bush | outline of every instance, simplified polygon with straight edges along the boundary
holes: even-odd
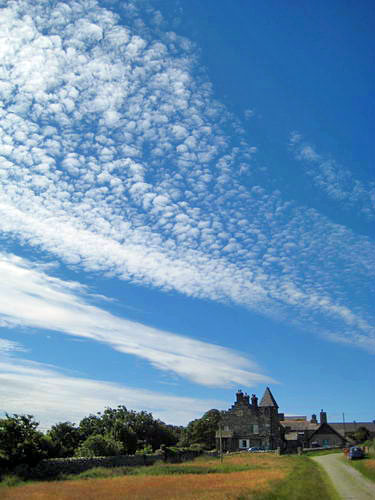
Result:
[[[75,455],[78,457],[89,457],[112,456],[120,455],[124,454],[124,449],[122,443],[113,439],[113,438],[97,434],[88,437],[76,451]]]

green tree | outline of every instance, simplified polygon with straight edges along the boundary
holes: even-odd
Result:
[[[128,410],[124,405],[120,405],[116,408],[106,408],[102,414],[92,415],[83,419],[78,426],[82,437],[86,439],[91,435],[111,436],[114,440],[121,442],[125,453],[130,454],[134,454],[138,448],[140,450],[151,446],[153,450],[160,448],[161,444],[169,446],[177,443],[178,439],[178,435],[174,430],[173,426],[168,426],[159,420],[154,419],[151,413],[145,411],[137,412],[133,410]]]
[[[220,410],[215,409],[211,409],[204,414],[200,419],[196,419],[190,422],[182,434],[182,437],[180,442],[183,446],[200,445],[206,449],[211,449],[215,447],[216,440],[215,439],[216,433],[221,416]]]
[[[362,442],[366,441],[370,436],[368,429],[362,426],[361,425],[353,434],[353,436],[355,440],[361,443]]]
[[[137,448],[137,437],[127,418],[128,412],[125,406],[120,406],[116,409],[106,408],[102,415],[100,412],[96,415],[91,415],[80,421],[79,428],[82,438],[85,439],[93,435],[97,435],[108,436],[122,443],[123,452],[127,454],[134,454]]]
[[[113,456],[120,455],[124,453],[123,444],[109,436],[105,436],[98,434],[89,436],[77,449],[76,452],[76,456],[81,457]]]
[[[52,426],[50,430],[47,433],[47,435],[51,440],[55,448],[53,452],[56,457],[70,457],[74,456],[75,449],[77,448],[82,440],[81,437],[80,429],[76,427],[74,423],[68,422],[61,422]]]
[[[97,415],[92,415],[92,414],[87,417],[85,417],[80,421],[79,426],[79,430],[82,441],[86,439],[90,436],[94,434],[104,434],[105,430],[103,424],[100,414],[99,412]]]
[[[4,467],[12,468],[20,464],[34,465],[44,458],[48,457],[48,445],[43,434],[37,428],[39,424],[34,419],[32,415],[21,415],[13,414],[13,416],[6,414],[6,418],[0,419],[0,464]]]

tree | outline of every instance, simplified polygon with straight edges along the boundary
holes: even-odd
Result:
[[[79,429],[82,437],[85,439],[93,435],[99,435],[111,437],[116,441],[121,442],[123,448],[123,452],[127,454],[134,454],[137,448],[137,437],[133,429],[129,424],[127,416],[128,416],[128,412],[125,406],[120,406],[116,409],[106,408],[102,414],[100,413],[86,417],[80,422]]]
[[[128,410],[124,405],[120,405],[116,408],[105,408],[104,412],[84,418],[79,425],[79,429],[81,436],[85,439],[92,435],[100,435],[110,437],[117,441],[122,443],[124,453],[130,454],[134,454],[137,449],[141,450],[151,446],[153,450],[160,448],[161,444],[169,446],[177,443],[179,437],[172,426],[168,426],[159,420],[154,419],[151,413],[145,411],[137,412],[133,410]]]
[[[0,419],[0,463],[6,467],[12,468],[20,464],[35,465],[42,459],[48,456],[47,444],[43,435],[37,428],[39,424],[34,420],[32,415],[21,415],[13,414],[13,416],[6,414],[6,418]]]
[[[82,441],[86,439],[90,436],[94,434],[104,434],[105,430],[103,426],[103,423],[99,413],[96,415],[92,415],[92,414],[87,417],[85,417],[80,421],[79,426],[79,430]]]
[[[96,435],[92,435],[87,438],[76,451],[76,456],[83,457],[113,456],[124,454],[124,450],[121,442],[117,441],[111,437],[97,434]]]
[[[186,446],[195,444],[199,444],[207,449],[211,449],[215,447],[216,440],[215,438],[221,416],[220,410],[215,409],[211,409],[203,415],[200,419],[196,419],[190,422],[183,433],[181,444]]]
[[[55,448],[55,456],[60,457],[70,457],[74,456],[75,449],[77,448],[82,440],[80,430],[76,427],[74,423],[68,422],[60,422],[60,423],[53,425],[47,433],[47,435],[51,440]]]
[[[353,434],[354,439],[360,443],[365,441],[370,438],[370,433],[366,427],[360,426]]]

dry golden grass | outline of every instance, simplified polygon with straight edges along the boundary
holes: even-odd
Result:
[[[188,500],[197,499],[202,500],[233,499],[244,493],[248,495],[252,492],[266,491],[271,488],[270,481],[283,479],[290,470],[289,462],[270,455],[246,456],[239,455],[225,458],[225,462],[232,464],[266,467],[238,472],[207,474],[185,474],[150,476],[126,476],[107,479],[96,479],[77,481],[68,481],[37,483],[24,486],[2,489],[1,494],[2,500],[100,500],[104,499],[109,500],[131,499],[140,500],[156,500],[175,499]],[[217,460],[195,461],[194,466],[206,466],[212,463],[217,465]]]
[[[375,470],[375,459],[368,459],[366,460],[364,465],[368,468],[372,470]]]

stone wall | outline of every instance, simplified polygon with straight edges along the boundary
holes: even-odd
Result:
[[[170,463],[177,463],[192,460],[202,453],[198,451],[194,451],[172,452],[167,450],[165,454],[141,455],[126,455],[109,457],[79,458],[67,458],[43,460],[35,467],[28,471],[29,478],[42,478],[55,477],[61,474],[77,474],[96,467],[106,467],[110,468],[114,467],[133,466],[147,466],[152,465],[158,461],[162,461]]]

